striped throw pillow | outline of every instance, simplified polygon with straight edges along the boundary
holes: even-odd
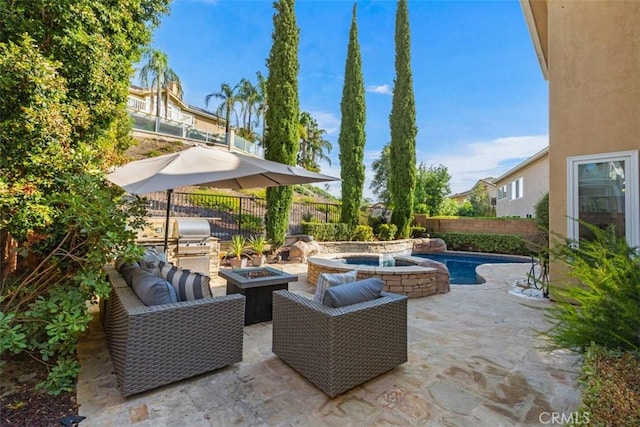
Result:
[[[183,270],[168,263],[160,261],[159,265],[160,269],[160,276],[172,284],[176,291],[179,301],[190,301],[212,296],[209,284],[209,277],[199,273],[193,273]]]
[[[323,303],[325,293],[328,288],[338,285],[342,284],[349,283],[356,281],[357,275],[357,270],[352,270],[346,273],[324,273],[320,274],[317,281],[316,288],[314,295],[314,301],[315,301],[321,304]]]

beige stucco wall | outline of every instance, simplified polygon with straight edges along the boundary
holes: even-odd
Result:
[[[555,0],[548,2],[549,75],[550,181],[553,186],[550,195],[550,225],[552,231],[566,235],[567,195],[567,157],[571,156],[640,149],[640,1],[601,0],[597,1],[565,1]]]
[[[203,116],[194,115],[195,119],[195,128],[199,130],[216,134],[225,135],[225,129],[224,125],[221,125],[212,119],[207,118]]]
[[[551,229],[566,235],[567,200],[566,195],[566,159],[570,156],[611,152],[640,148],[640,1],[599,0],[586,2],[566,1],[552,1],[548,3],[549,21],[549,30],[550,174],[550,182],[563,183],[555,186],[550,199]]]
[[[507,176],[501,177],[500,181],[496,181],[496,188],[506,185],[508,189],[506,198],[497,200],[496,212],[496,216],[500,217],[505,216],[535,217],[535,211],[534,207],[541,197],[549,191],[549,159],[547,155],[535,162],[531,163]],[[510,183],[521,177],[523,178],[523,197],[512,200],[509,198],[510,190]]]

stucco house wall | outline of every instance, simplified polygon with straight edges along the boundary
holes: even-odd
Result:
[[[640,146],[640,1],[602,0],[598,1],[536,0],[521,0],[522,7],[543,72],[549,81],[549,180],[552,185],[550,189],[550,232],[568,236],[570,229],[568,196],[576,193],[569,188],[569,162],[573,156],[598,155],[621,152],[627,152],[630,164],[638,161]],[[625,178],[627,195],[631,209],[625,213],[636,225],[639,217],[638,192],[640,185],[640,173],[627,171]],[[639,227],[630,227],[626,237],[633,242],[640,241]],[[559,266],[551,265],[551,279],[556,280]]]
[[[512,169],[496,179],[495,185],[498,190],[498,195],[496,209],[496,216],[501,217],[509,216],[514,217],[535,217],[535,205],[549,190],[549,162],[548,149],[546,149]],[[512,183],[521,178],[521,197],[515,198]],[[503,193],[499,189],[504,189]]]

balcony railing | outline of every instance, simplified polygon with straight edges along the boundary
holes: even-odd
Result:
[[[137,98],[130,96],[128,98],[128,102],[127,107],[135,111],[149,113],[149,109],[146,100],[141,100]]]
[[[161,104],[161,120],[170,121],[190,126],[194,126],[195,120],[194,115],[186,114],[179,110],[170,107],[167,112],[168,117],[164,117],[164,105]],[[136,113],[142,113],[146,115],[153,115],[152,110],[156,107],[146,100],[141,100],[135,97],[129,96],[127,105],[130,110]]]

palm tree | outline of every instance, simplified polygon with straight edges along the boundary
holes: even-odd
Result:
[[[237,118],[237,113],[235,110],[235,105],[238,101],[239,84],[232,87],[227,83],[222,83],[220,87],[220,91],[206,95],[205,100],[205,105],[208,107],[211,98],[215,98],[222,99],[222,101],[218,108],[218,112],[225,111],[225,132],[226,142],[230,149],[230,120],[231,112],[235,113]]]
[[[261,141],[265,140],[264,139],[264,131],[266,127],[266,112],[268,108],[267,87],[267,80],[259,70],[256,74],[258,81],[256,87],[259,97],[258,103],[256,107],[256,116],[255,127],[259,126],[260,118],[263,118],[262,134]]]
[[[164,52],[150,48],[144,50],[143,56],[148,62],[140,69],[139,76],[142,86],[148,88],[155,88],[156,96],[156,111],[155,132],[158,132],[160,127],[160,110],[161,90],[166,89],[165,108],[165,116],[168,116],[168,90],[171,83],[175,84],[179,96],[182,97],[182,89],[180,80],[177,74],[168,65],[168,56]],[[151,84],[149,84],[149,78],[151,78]],[[153,94],[152,96],[152,104],[153,102]]]
[[[316,120],[307,112],[300,113],[299,126],[300,148],[298,155],[298,164],[308,170],[313,171],[320,171],[319,162],[324,159],[330,163],[330,159],[325,153],[325,149],[327,153],[331,152],[332,146],[330,142],[323,138],[327,131],[319,128]]]

